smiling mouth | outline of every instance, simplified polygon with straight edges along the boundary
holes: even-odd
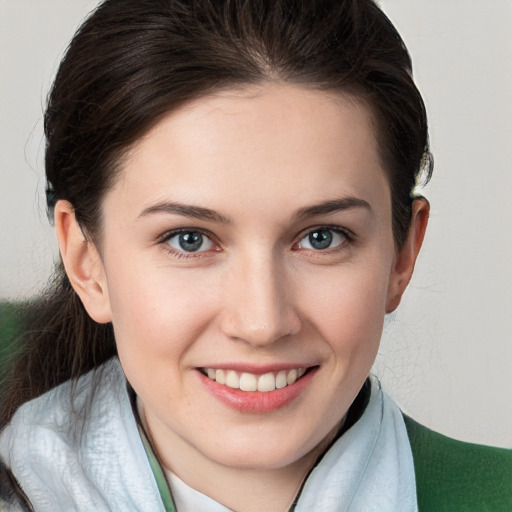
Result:
[[[229,370],[209,368],[201,368],[200,371],[211,380],[231,388],[251,392],[257,391],[262,392],[269,392],[284,388],[293,384],[307,373],[310,368],[299,368],[274,372],[270,372],[259,375],[246,372],[238,372],[234,370]]]

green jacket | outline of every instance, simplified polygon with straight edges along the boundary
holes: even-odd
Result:
[[[499,512],[512,511],[512,450],[467,443],[452,439],[430,430],[404,415],[405,422],[411,445],[415,467],[418,503],[420,512]]]

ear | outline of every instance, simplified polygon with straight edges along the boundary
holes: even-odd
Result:
[[[99,323],[106,323],[111,321],[111,314],[107,283],[103,264],[99,253],[93,242],[87,239],[78,223],[77,223],[73,206],[68,201],[60,200],[55,205],[54,219],[61,257],[68,277],[73,288],[80,298],[85,308],[92,319]]]
[[[428,222],[430,207],[428,202],[425,198],[421,197],[413,201],[411,221],[407,238],[402,247],[397,251],[388,287],[388,291],[386,305],[386,313],[390,313],[397,308],[401,300],[403,294],[412,276],[416,260],[422,244]]]

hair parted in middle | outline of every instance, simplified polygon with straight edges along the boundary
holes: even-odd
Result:
[[[428,180],[431,168],[424,103],[411,77],[411,61],[402,40],[392,24],[372,0],[137,0],[107,0],[94,11],[75,36],[60,67],[51,93],[45,118],[47,178],[57,197],[69,200],[75,208],[77,219],[92,237],[100,232],[100,200],[113,182],[124,152],[165,114],[186,102],[222,89],[236,88],[268,81],[291,83],[317,89],[353,95],[368,105],[372,111],[383,164],[388,175],[393,201],[393,225],[396,244],[400,247],[407,233],[410,214],[411,194],[422,171]]]

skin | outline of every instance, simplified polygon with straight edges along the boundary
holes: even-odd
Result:
[[[56,225],[62,255],[70,280],[92,318],[100,322],[113,322],[121,364],[138,397],[146,428],[163,463],[188,484],[236,511],[286,510],[311,466],[343,421],[345,415],[371,369],[378,350],[384,316],[396,308],[412,274],[427,223],[428,202],[415,200],[409,238],[399,251],[393,243],[390,190],[380,159],[369,108],[349,97],[283,84],[267,84],[256,87],[222,92],[194,101],[166,116],[129,150],[119,178],[104,199],[102,240],[97,244],[85,240],[69,203],[60,200],[56,208]],[[228,364],[252,366],[290,364],[297,367],[318,367],[299,397],[277,410],[264,413],[240,412],[221,402],[205,388],[198,367],[224,368]],[[204,233],[207,237],[199,252],[184,252],[172,230],[182,228]],[[333,235],[332,245],[325,250],[314,249],[308,235],[322,228]],[[328,212],[311,206],[338,201],[337,207]],[[189,206],[207,209],[216,213],[206,217]]]

